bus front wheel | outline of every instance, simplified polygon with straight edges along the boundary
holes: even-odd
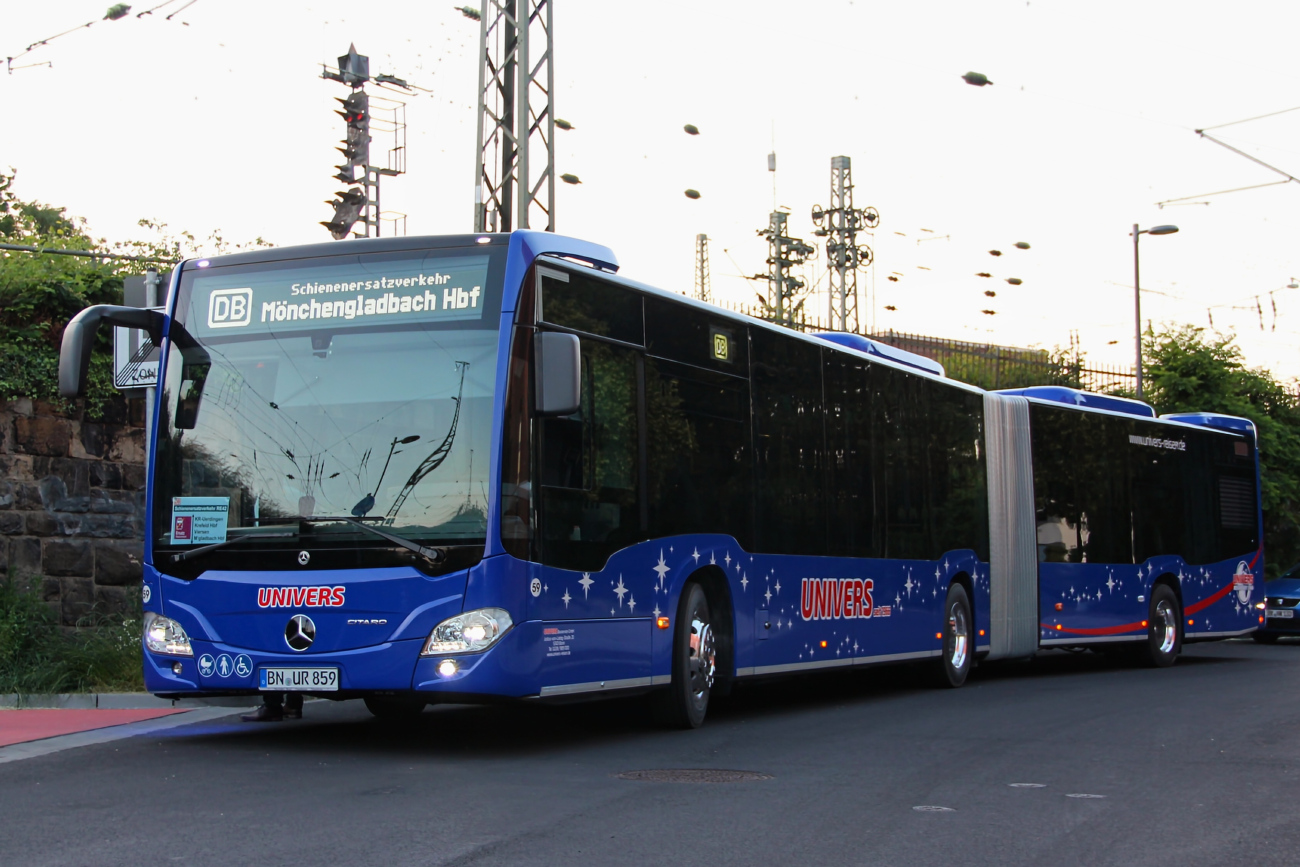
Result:
[[[364,700],[364,704],[371,714],[382,720],[394,721],[414,719],[422,713],[426,705],[423,701],[391,697],[373,696],[366,696]]]
[[[654,716],[659,723],[672,728],[691,729],[699,727],[704,721],[716,675],[717,654],[715,633],[708,602],[702,586],[692,582],[684,588],[678,608],[673,638],[671,681],[669,687],[654,694]]]
[[[964,587],[959,584],[952,584],[948,590],[945,602],[942,634],[943,646],[937,681],[939,686],[953,688],[961,687],[965,682],[973,664],[974,644],[972,638],[973,620],[969,598]]]

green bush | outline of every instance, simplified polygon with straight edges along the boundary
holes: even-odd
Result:
[[[83,619],[75,630],[65,631],[53,611],[41,598],[38,582],[10,576],[8,580],[0,580],[0,693],[47,694],[104,691],[142,691],[141,614],[137,605],[129,614],[111,617],[97,611]]]

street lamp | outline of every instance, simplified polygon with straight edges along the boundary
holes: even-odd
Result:
[[[1176,225],[1164,225],[1153,227],[1149,229],[1140,229],[1138,224],[1134,224],[1132,233],[1133,241],[1134,265],[1135,334],[1136,348],[1136,397],[1141,400],[1143,394],[1141,320],[1139,265],[1139,238],[1141,234],[1162,235],[1172,234],[1180,231]]]

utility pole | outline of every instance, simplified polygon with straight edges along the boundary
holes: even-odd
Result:
[[[814,205],[811,216],[818,229],[813,233],[819,237],[828,237],[826,244],[829,281],[829,325],[834,330],[857,333],[861,331],[858,297],[857,271],[872,265],[873,252],[867,245],[857,245],[857,234],[865,229],[874,229],[879,223],[879,215],[875,208],[856,209],[853,205],[853,187],[850,156],[833,156],[831,160],[831,206],[826,209]]]
[[[480,16],[480,37],[474,219],[474,232],[505,232],[532,227],[534,220],[547,231],[555,231],[554,85],[551,0],[486,0]]]
[[[695,290],[696,296],[700,301],[707,302],[711,301],[711,293],[708,246],[708,236],[702,233],[697,235],[696,241],[695,264]]]
[[[769,254],[766,261],[769,267],[768,275],[756,275],[756,279],[768,279],[768,298],[759,297],[765,319],[793,328],[796,315],[802,312],[803,300],[795,300],[797,294],[805,288],[805,281],[790,275],[790,271],[816,255],[816,248],[787,235],[788,212],[778,210],[771,212],[769,226],[765,229],[757,230],[757,234],[769,240]]]

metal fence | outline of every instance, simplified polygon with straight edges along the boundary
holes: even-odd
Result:
[[[1079,354],[978,343],[891,331],[869,335],[871,339],[933,359],[943,364],[949,377],[990,389],[1023,387],[1033,385],[1058,385],[1105,393],[1134,393],[1137,379],[1131,367],[1086,364]]]
[[[1090,364],[1078,353],[980,343],[889,330],[867,335],[870,339],[930,358],[942,364],[948,377],[987,389],[1017,388],[1038,385],[1058,385],[1095,392],[1133,395],[1137,386],[1133,367]],[[820,318],[799,310],[793,328],[802,331],[831,331]],[[760,306],[714,301],[718,305],[749,316],[765,318]]]

